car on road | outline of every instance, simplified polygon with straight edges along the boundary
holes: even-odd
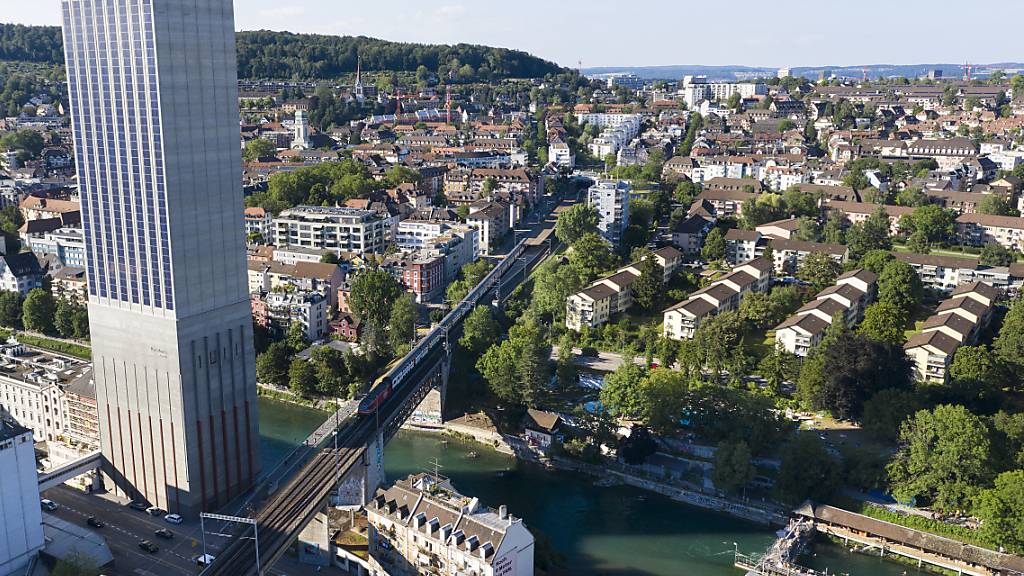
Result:
[[[155,517],[159,517],[165,515],[166,511],[160,508],[156,507],[150,507],[145,510],[147,514]]]
[[[53,512],[59,508],[58,504],[48,499],[42,499],[40,502],[42,509]]]
[[[207,566],[215,560],[215,556],[208,554],[203,554],[192,557],[193,562],[199,566]]]
[[[180,524],[183,522],[183,518],[177,514],[168,514],[164,516],[164,520],[169,523],[174,524]]]
[[[94,516],[91,516],[87,518],[86,522],[88,526],[96,528],[102,528],[106,525],[104,522]]]
[[[157,536],[166,539],[173,539],[174,535],[171,531],[165,528],[160,528],[162,529],[155,530],[154,533]]]
[[[148,540],[143,540],[138,543],[139,548],[149,553],[154,553],[158,552],[159,548],[156,544]]]
[[[131,501],[128,506],[133,509],[140,511],[146,511],[149,507],[147,503],[140,501]]]

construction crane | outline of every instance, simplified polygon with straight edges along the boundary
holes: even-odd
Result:
[[[963,80],[970,82],[973,78],[976,72],[983,70],[991,69],[991,66],[983,65],[973,65],[969,63],[964,63],[966,64],[960,67],[964,72]]]
[[[862,77],[862,81],[866,83],[869,80],[868,75],[869,73],[868,68],[864,67],[863,69],[862,67],[862,72],[863,76]]]

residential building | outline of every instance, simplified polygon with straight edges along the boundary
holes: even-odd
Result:
[[[731,273],[713,282],[706,287],[693,293],[685,300],[663,311],[663,336],[677,340],[688,340],[693,338],[700,325],[709,318],[718,314],[738,309],[740,303],[747,294],[754,292],[764,292],[770,288],[772,276],[772,265],[766,260],[758,258],[735,267]]]
[[[1000,216],[976,213],[962,214],[956,218],[956,231],[961,242],[974,246],[982,246],[988,243],[995,243],[1009,250],[1020,252],[1024,251],[1024,218],[1013,216]]]
[[[623,312],[633,305],[632,285],[641,275],[638,262],[619,269],[616,273],[596,281],[586,288],[568,297],[566,305],[566,327],[579,332],[583,327],[595,328],[607,322],[613,315]],[[683,257],[682,253],[671,247],[665,247],[651,253],[649,257],[654,259],[663,269],[662,283],[667,283],[682,265]]]
[[[848,248],[843,245],[795,240],[748,230],[730,229],[726,234],[726,261],[734,264],[763,256],[770,244],[773,255],[773,263],[776,273],[791,275],[796,272],[807,255],[814,253],[825,253],[841,264],[848,260]],[[777,228],[779,224],[768,228]]]
[[[246,286],[234,18],[230,0],[171,1],[156,5],[148,0],[62,0],[64,49],[88,266],[89,312],[106,489],[120,497],[146,501],[165,510],[187,514],[217,509],[247,490],[259,475],[260,461],[251,311]],[[101,50],[98,46],[122,46],[119,50]]]
[[[274,244],[278,246],[300,246],[340,254],[347,252],[363,255],[370,253],[383,253],[389,244],[391,228],[390,223],[379,217],[375,211],[355,208],[340,207],[300,206],[282,212],[273,220]]]
[[[470,212],[466,220],[468,226],[478,230],[479,238],[480,254],[488,255],[498,248],[501,241],[508,235],[512,228],[512,207],[502,202],[488,202],[481,204],[473,204],[470,208]]]
[[[248,263],[248,289],[249,293],[289,290],[295,289],[308,292],[318,292],[326,298],[328,307],[333,308],[337,305],[337,291],[347,277],[345,271],[337,265],[317,262],[299,261],[292,264],[286,264],[275,260],[265,261],[250,259]]]
[[[281,290],[268,292],[258,292],[251,294],[253,322],[279,335],[286,333],[292,324],[302,325],[307,342],[314,342],[325,337],[328,330],[328,301],[321,293],[302,290]]]
[[[460,576],[474,574],[481,576],[532,576],[534,572],[534,538],[521,520],[510,515],[504,505],[496,511],[482,506],[478,498],[471,498],[458,493],[447,478],[434,474],[417,474],[398,481],[390,487],[380,488],[366,508],[369,531],[369,552],[371,563],[383,573],[395,576],[416,576],[427,573],[443,576]]]
[[[959,286],[980,281],[1000,290],[1006,290],[1012,283],[1009,267],[982,266],[977,258],[945,256],[933,254],[919,254],[907,252],[893,252],[894,257],[907,263],[916,271],[924,286],[946,295]]]
[[[687,258],[694,258],[700,255],[705,237],[714,225],[714,220],[698,214],[694,214],[677,222],[671,230],[671,241],[674,246],[680,249]]]
[[[523,420],[524,436],[527,444],[542,451],[547,450],[558,438],[562,421],[560,414],[529,408]]]
[[[812,349],[817,346],[834,320],[839,318],[848,326],[852,328],[863,319],[864,309],[875,300],[877,275],[865,269],[856,269],[838,277],[835,284],[819,293],[813,301],[803,306],[792,316],[775,328],[775,337],[776,345],[790,353],[803,357]]]
[[[935,139],[922,139],[907,145],[907,155],[914,159],[932,159],[936,161],[940,170],[948,171],[954,169],[977,154],[977,148],[973,142],[966,138]]]
[[[948,381],[950,365],[957,349],[962,345],[971,345],[975,343],[979,334],[988,324],[999,292],[993,287],[981,281],[962,285],[953,290],[950,298],[941,303],[934,314],[922,324],[921,331],[909,338],[904,345],[904,350],[913,363],[915,378],[922,382],[943,384]]]
[[[81,225],[81,207],[79,202],[29,195],[22,199],[19,205],[20,210],[25,220],[29,221],[45,219],[59,219],[62,226],[76,226]]]
[[[389,272],[396,278],[406,291],[412,293],[418,303],[431,302],[443,293],[446,285],[445,268],[445,259],[443,255],[436,252],[424,250],[408,252],[403,252],[387,256],[381,267]]]
[[[598,180],[587,192],[588,205],[596,209],[598,216],[598,227],[603,237],[617,247],[621,243],[622,236],[629,224],[629,207],[630,195],[632,188],[627,181]]]
[[[27,243],[32,252],[40,256],[53,255],[62,266],[69,266],[77,268],[85,268],[86,264],[85,257],[86,248],[83,234],[81,228],[61,228],[52,232],[45,233],[40,237],[31,237],[27,239]]]
[[[912,215],[914,207],[909,207],[889,205],[881,206],[877,204],[835,200],[829,200],[825,206],[827,209],[834,210],[844,215],[851,225],[864,222],[873,214],[881,208],[886,214],[889,220],[890,227],[889,234],[894,236],[900,234],[899,221],[903,216]]]
[[[67,432],[68,424],[65,409],[65,387],[81,376],[91,374],[91,369],[88,363],[27,348],[12,337],[0,346],[0,411],[4,418],[12,418],[20,424],[33,430],[37,441],[54,442]]]
[[[548,161],[556,166],[570,170],[575,169],[575,156],[567,143],[560,139],[549,141],[548,156]]]
[[[0,496],[0,520],[2,524],[0,534],[4,535],[3,543],[0,547],[0,574],[19,574],[25,571],[45,544],[39,495],[40,497],[32,430],[5,419],[0,424]]]
[[[43,271],[36,256],[31,252],[23,252],[15,254],[0,254],[0,290],[16,292],[20,293],[24,298],[32,289],[42,287]]]
[[[247,238],[252,238],[258,236],[265,243],[269,242],[273,239],[272,228],[272,216],[268,211],[261,207],[246,207],[244,210],[244,216],[245,230]]]

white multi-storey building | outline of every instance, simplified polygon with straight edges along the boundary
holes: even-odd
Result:
[[[596,209],[598,216],[598,227],[602,235],[616,247],[620,244],[624,232],[629,224],[629,207],[631,187],[627,181],[600,180],[588,189],[588,205]]]
[[[477,498],[471,498],[457,493],[448,480],[437,475],[419,474],[399,481],[389,488],[378,489],[374,498],[366,507],[369,530],[369,549],[372,575],[415,576],[428,573],[440,576],[532,576],[534,572],[535,539],[521,520],[510,515],[504,505],[495,510],[484,507]]]
[[[383,253],[387,247],[391,226],[371,210],[341,207],[300,206],[281,212],[273,222],[274,240],[276,245],[300,246],[338,253],[350,252],[362,255],[369,253]]]
[[[589,147],[592,154],[598,158],[603,158],[610,154],[615,155],[621,147],[625,146],[639,134],[642,126],[642,117],[638,114],[614,113],[577,113],[577,120],[581,125],[585,123],[597,126],[603,130],[598,137],[594,138]]]
[[[2,421],[0,425],[0,523],[0,574],[17,574],[22,572],[45,545],[42,523],[42,516],[39,499],[39,488],[32,431],[9,421]]]
[[[189,514],[217,508],[248,489],[258,476],[260,466],[252,318],[247,288],[238,121],[239,116],[233,9],[231,0],[62,0],[63,38],[87,258],[90,323],[106,487],[121,497],[143,500],[167,510]]]
[[[77,228],[62,228],[54,231],[45,233],[42,237],[28,237],[28,244],[33,253],[40,255],[54,255],[59,261],[61,265],[82,268],[86,266],[85,256],[86,248],[82,230]]]

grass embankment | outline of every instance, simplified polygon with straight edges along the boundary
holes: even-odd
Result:
[[[22,344],[51,351],[86,360],[91,360],[91,348],[83,345],[22,332],[18,332],[17,337],[18,341]],[[0,328],[0,338],[6,339],[12,334],[11,330],[4,328]]]
[[[952,539],[963,543],[998,551],[998,546],[985,538],[976,530],[969,528],[950,524],[921,516],[900,514],[870,503],[859,503],[845,502],[845,504],[851,505],[850,510],[869,517],[928,533]]]

